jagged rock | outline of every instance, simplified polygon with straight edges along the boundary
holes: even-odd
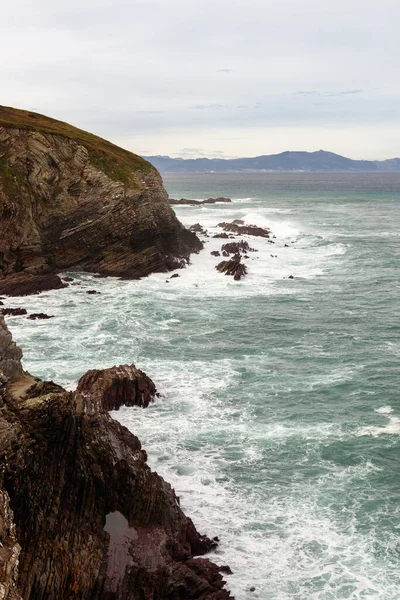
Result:
[[[7,276],[0,278],[0,285],[1,293],[11,296],[22,296],[35,294],[53,289],[59,289],[67,287],[66,283],[62,282],[58,275],[53,274],[37,275],[21,273],[10,274],[7,275]],[[1,212],[1,189],[0,191],[0,214]],[[1,216],[0,218],[0,231],[1,229]],[[1,270],[1,258],[0,260],[0,272]],[[0,241],[0,247],[2,247],[1,239]]]
[[[204,234],[208,233],[206,231],[201,224],[197,223],[189,227],[189,230],[196,233]]]
[[[221,234],[217,234],[213,235],[213,238],[230,239],[234,239],[235,236],[231,235],[229,235],[226,233],[219,233]]]
[[[216,198],[209,198],[205,200],[194,200],[182,198],[178,200],[179,199],[174,199],[170,198],[168,202],[172,205],[192,205],[192,206],[208,204],[223,203],[230,203],[233,201],[229,198],[220,197]]]
[[[288,278],[289,279],[294,279],[294,276],[293,275],[289,275]]]
[[[87,374],[81,381],[84,393],[66,391],[52,382],[40,382],[22,371],[21,356],[0,316],[0,368],[2,372],[0,387],[1,409],[0,418],[0,593],[8,600],[112,600],[173,600],[177,599],[210,600],[228,600],[231,595],[224,589],[219,567],[207,560],[193,557],[214,547],[216,542],[199,534],[190,519],[185,516],[171,487],[146,465],[146,456],[138,439],[112,418],[103,407],[104,379]],[[117,382],[115,372],[109,389]]]
[[[199,251],[203,246],[194,233],[184,229],[169,205],[160,175],[147,161],[102,139],[63,123],[37,114],[0,106],[0,294],[19,295],[65,286],[56,273],[70,269],[138,279],[155,271],[169,271],[176,257],[186,265],[191,252]]]
[[[23,308],[3,308],[5,309],[0,309],[1,315],[2,313],[5,317],[6,315],[13,316],[18,316],[25,315],[27,314],[27,310]]]
[[[242,241],[228,243],[223,245],[221,249],[224,256],[228,256],[231,254],[244,254],[247,252],[257,252],[257,250],[250,247],[247,241],[241,240]]]
[[[241,225],[233,221],[232,223],[222,222],[217,225],[225,230],[224,231],[236,233],[242,235],[249,235],[268,238],[271,232],[269,229],[262,228],[255,225]]]
[[[77,391],[86,398],[90,397],[101,403],[102,408],[107,411],[114,410],[118,410],[122,405],[147,407],[151,401],[155,398],[157,391],[154,383],[145,373],[138,369],[133,365],[122,365],[103,370],[89,370],[78,382]]]
[[[172,279],[180,277],[181,276],[177,273],[176,273],[172,275],[171,275],[170,279]]]
[[[44,313],[33,313],[28,316],[28,319],[33,320],[46,320],[52,318],[54,318],[54,315],[48,315]]]
[[[234,277],[234,280],[239,280],[247,274],[247,269],[245,265],[241,263],[241,259],[240,255],[235,255],[232,259],[225,261],[221,261],[215,268],[220,272]]]
[[[221,253],[219,251],[215,250],[216,251],[211,251],[210,254],[217,257],[221,256]]]

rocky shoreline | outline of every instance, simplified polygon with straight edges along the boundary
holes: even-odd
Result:
[[[197,599],[224,600],[232,597],[225,589],[221,572],[229,572],[229,567],[219,567],[205,558],[194,558],[215,548],[217,542],[199,534],[190,519],[183,514],[173,488],[146,465],[146,454],[137,438],[112,418],[107,411],[123,404],[145,406],[157,395],[154,383],[133,365],[89,372],[82,377],[75,392],[68,392],[52,382],[44,382],[23,371],[21,361],[22,353],[13,341],[1,315],[0,318],[0,595],[4,600],[39,599],[57,600],[61,598],[132,600],[139,597],[145,600],[189,598]]]
[[[0,106],[0,295],[22,295],[60,288],[65,285],[57,275],[62,271],[85,271],[105,275],[136,279],[154,272],[168,271],[187,265],[191,253],[199,251],[203,246],[197,236],[182,226],[168,202],[168,197],[159,174],[154,167],[139,157],[95,136],[66,124],[37,114]]]

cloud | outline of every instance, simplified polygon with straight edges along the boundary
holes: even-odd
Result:
[[[352,145],[349,126],[364,129],[392,126],[394,131],[400,122],[400,94],[398,36],[400,5],[397,0],[325,0],[302,0],[300,8],[297,0],[232,2],[228,0],[134,0],[71,0],[67,3],[57,3],[52,0],[34,0],[35,10],[27,10],[27,0],[14,0],[3,5],[0,23],[0,67],[2,75],[2,104],[35,110],[63,120],[135,149],[145,147],[153,154],[168,153],[168,144],[177,152],[182,146],[197,147],[205,153],[214,152],[213,138],[233,137],[221,149],[239,156],[248,150],[247,139],[262,130],[281,128],[286,133],[292,129],[330,131],[340,126],[344,155]],[[201,136],[204,131],[209,132],[209,140]],[[219,65],[233,64],[234,70]],[[309,142],[305,133],[304,146]]]

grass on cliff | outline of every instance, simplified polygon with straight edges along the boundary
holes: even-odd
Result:
[[[109,142],[99,137],[61,121],[36,113],[4,106],[0,106],[0,127],[7,127],[37,131],[42,133],[58,135],[71,139],[88,149],[91,158],[95,165],[113,179],[127,183],[131,180],[132,172],[139,170],[145,172],[154,170],[151,164],[140,157]]]

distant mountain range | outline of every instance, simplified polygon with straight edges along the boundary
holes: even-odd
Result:
[[[354,160],[333,153],[320,150],[315,152],[289,151],[273,155],[265,155],[252,158],[223,159],[215,158],[210,159],[206,158],[189,159],[173,158],[166,156],[147,156],[143,157],[156,167],[161,172],[175,172],[179,173],[196,172],[241,172],[264,171],[279,172],[283,171],[298,172],[400,172],[400,158],[378,161]]]

